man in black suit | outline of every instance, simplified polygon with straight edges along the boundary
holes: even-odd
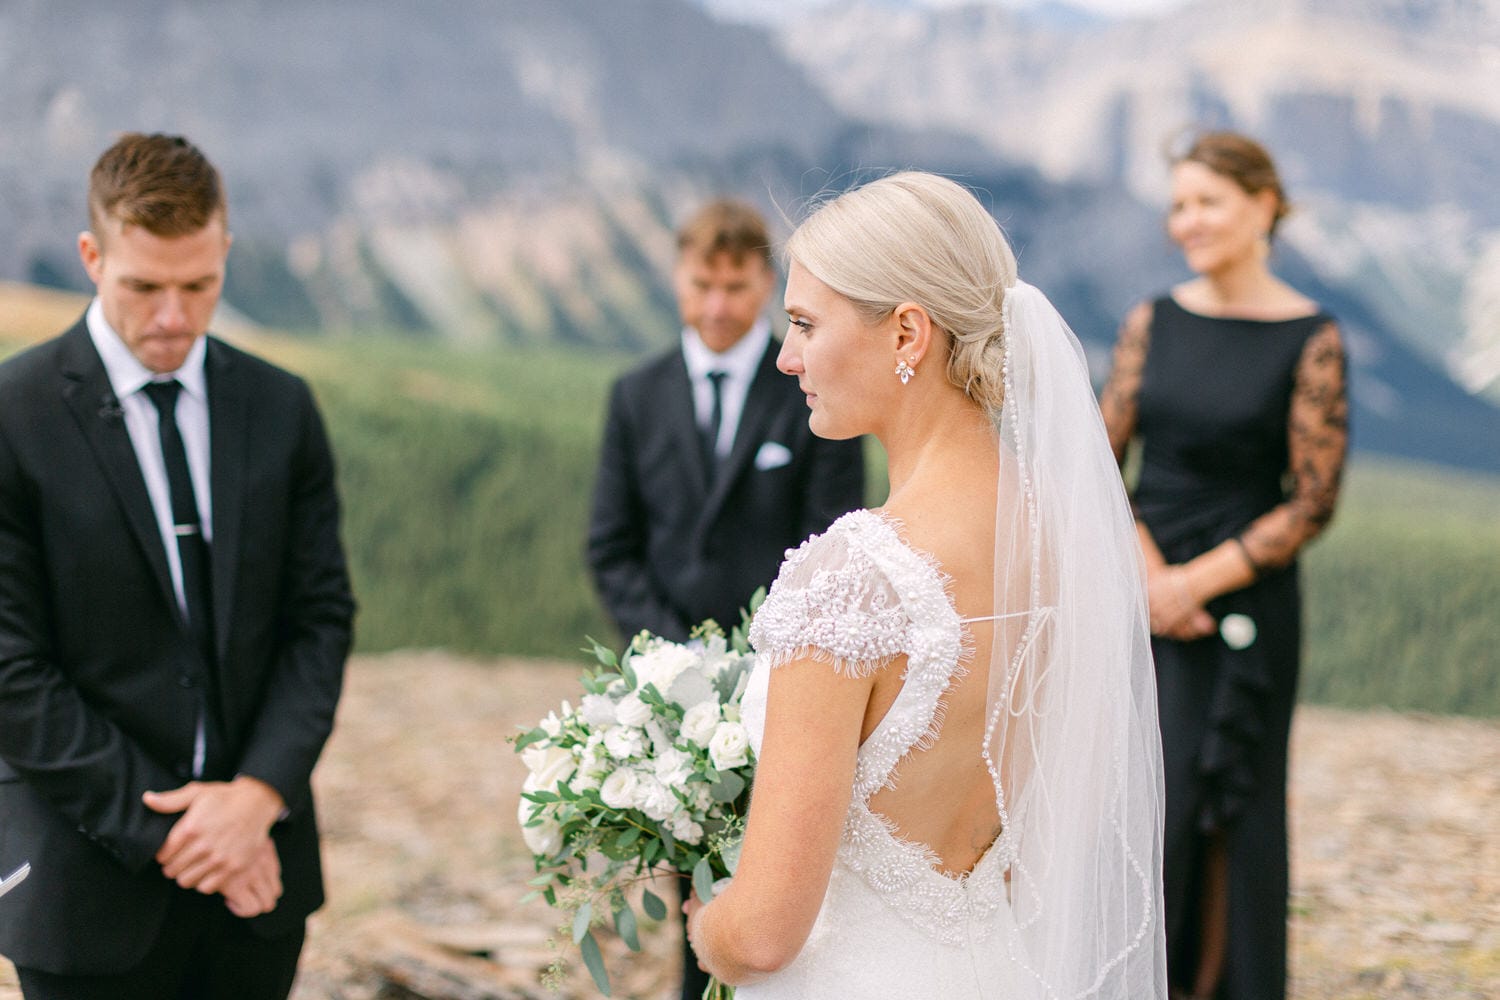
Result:
[[[820,440],[809,431],[807,402],[796,381],[775,368],[779,346],[763,313],[776,284],[766,225],[754,208],[730,199],[707,204],[680,229],[673,287],[684,326],[680,345],[618,379],[611,392],[586,551],[597,591],[608,613],[627,638],[644,629],[674,641],[686,640],[692,628],[709,617],[731,629],[756,589],[771,584],[786,550],[862,504],[864,472],[860,442]],[[687,950],[683,997],[698,1000],[708,980]]]
[[[303,381],[204,333],[219,299],[230,241],[219,174],[197,148],[175,136],[129,134],[100,156],[89,181],[90,229],[79,237],[80,254],[98,295],[71,330],[0,365],[0,872],[30,861],[31,873],[0,905],[0,952],[15,963],[25,998],[285,998],[294,977],[306,918],[324,898],[309,776],[330,732],[350,641],[353,607],[341,544],[333,464],[320,416]]]

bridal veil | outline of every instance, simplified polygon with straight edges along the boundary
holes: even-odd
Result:
[[[1136,1000],[1166,996],[1166,971],[1162,931],[1161,858],[1162,774],[1143,572],[1131,513],[1094,399],[1082,350],[1063,319],[1041,291],[1018,280],[1005,291],[1003,395],[996,421],[1000,461],[995,562],[995,630],[987,686],[988,726],[982,751],[995,785],[1004,852],[1012,859],[1008,894],[1019,932],[1008,941],[1009,957],[1038,1000]]]

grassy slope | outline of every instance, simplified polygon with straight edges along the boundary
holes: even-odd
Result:
[[[426,646],[472,651],[569,656],[587,634],[607,637],[609,629],[590,591],[581,556],[603,403],[609,381],[629,360],[590,353],[522,350],[462,351],[433,342],[386,339],[319,341],[246,335],[245,345],[308,377],[322,401],[338,455],[352,569],[361,603],[359,646],[367,651]],[[1362,460],[1352,463],[1336,523],[1305,557],[1308,651],[1303,690],[1308,701],[1500,716],[1500,494],[1500,480],[1416,465]],[[13,291],[0,287],[0,351],[55,330],[78,314],[80,300],[64,298],[22,307]]]

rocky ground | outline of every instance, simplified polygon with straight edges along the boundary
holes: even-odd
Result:
[[[520,904],[530,870],[515,824],[516,796],[524,773],[505,739],[574,692],[581,664],[509,660],[477,663],[431,652],[358,658],[352,665],[337,729],[318,774],[331,902],[314,919],[294,1000],[497,1000],[549,996],[537,979],[555,953],[548,943],[557,920],[543,904]],[[1292,948],[1295,1000],[1500,997],[1500,723],[1307,708],[1300,710],[1294,735]],[[634,957],[606,944],[618,996],[660,1000],[672,995],[675,940],[669,927],[644,932],[645,953]],[[556,996],[593,996],[586,975],[573,972]],[[12,972],[0,961],[0,1000],[17,998]]]

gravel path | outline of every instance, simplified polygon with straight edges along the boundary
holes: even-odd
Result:
[[[534,985],[551,952],[545,941],[556,920],[542,904],[518,905],[530,869],[515,827],[515,802],[524,773],[504,739],[576,691],[580,663],[503,660],[480,663],[431,652],[358,658],[352,665],[336,732],[317,775],[331,903],[314,917],[295,1000],[378,1000],[391,996],[377,972],[395,932],[417,927],[460,948],[497,950],[511,958],[493,980],[498,995],[547,995]],[[1292,946],[1295,1000],[1423,997],[1459,1000],[1500,997],[1500,722],[1304,708],[1297,713],[1292,758],[1293,875]],[[665,928],[646,933],[646,954],[628,957],[610,949],[618,995],[657,1000],[670,996],[675,941]],[[17,1000],[13,974],[0,960],[0,1000]],[[586,977],[568,976],[561,995],[588,995]]]

